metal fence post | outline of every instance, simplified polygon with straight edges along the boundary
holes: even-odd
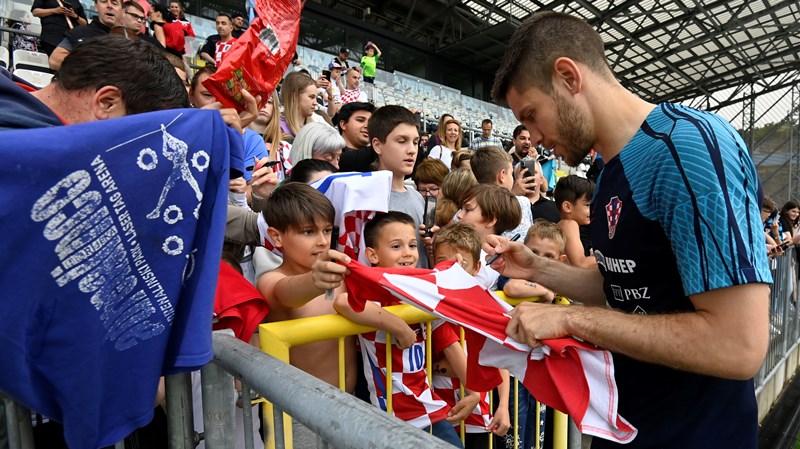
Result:
[[[199,442],[199,438],[194,429],[193,424],[193,415],[191,385],[191,373],[185,373],[168,376],[165,378],[167,423],[169,439],[169,449],[194,449]]]
[[[204,430],[204,437],[207,447],[215,449],[232,449],[235,445],[235,436],[236,429],[234,415],[236,409],[233,377],[229,374],[216,363],[212,362],[201,368],[201,376]],[[248,407],[249,404],[242,404]]]
[[[25,407],[19,404],[11,398],[1,393],[0,394],[5,410],[5,423],[7,434],[8,444],[10,449],[33,449],[34,445],[32,431],[32,426],[30,418],[30,411]]]

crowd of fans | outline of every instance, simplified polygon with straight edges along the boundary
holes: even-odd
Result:
[[[246,229],[229,229],[225,259],[256,286],[271,310],[264,320],[270,322],[336,313],[379,330],[346,340],[346,389],[384,408],[385,361],[380,358],[389,331],[397,347],[394,379],[395,391],[407,392],[401,401],[395,398],[393,414],[460,447],[457,431],[461,420],[467,423],[466,447],[488,447],[488,434],[496,434],[502,447],[515,447],[507,434],[518,404],[532,400],[523,387],[513,398],[508,377],[498,389],[493,411],[489,409],[488,392],[458,391],[465,380],[465,354],[454,327],[441,322],[431,323],[434,367],[403,365],[405,354],[425,354],[425,325],[409,325],[371,303],[363,313],[352,310],[343,287],[331,279],[343,266],[331,262],[349,260],[342,254],[329,250],[335,212],[333,203],[309,184],[338,171],[387,171],[391,176],[388,213],[377,215],[364,229],[367,259],[375,266],[387,268],[430,267],[454,259],[487,288],[503,290],[509,297],[534,297],[552,303],[557,294],[531,280],[504,277],[487,265],[483,246],[491,234],[519,239],[535,254],[576,267],[597,266],[588,229],[594,182],[573,174],[556,180],[551,154],[532,142],[530,133],[523,124],[514,129],[512,146],[506,149],[492,131],[492,120],[483,120],[482,134],[466,146],[459,118],[444,113],[427,141],[420,136],[419,116],[402,106],[388,105],[375,109],[359,86],[361,82],[372,83],[380,50],[375,42],[367,42],[359,68],[343,48],[319,78],[313,79],[307,72],[290,70],[275,93],[254,113],[253,108],[225,121],[243,126],[246,168],[244,176],[230,181],[230,221],[247,220]],[[144,40],[168,57],[185,55],[185,36],[195,36],[179,1],[171,2],[168,10],[159,5],[117,0],[94,0],[98,17],[88,24],[78,1],[72,6],[64,0],[36,0],[31,12],[42,19],[41,49],[48,54],[53,70],[68,66],[72,53],[90,39],[121,29],[128,38]],[[188,101],[194,108],[219,108],[217,100],[202,84],[225,59],[225,54],[245,28],[242,17],[220,14],[215,18],[218,35],[210,37],[199,53],[208,65],[186,81],[188,71],[181,60],[171,62],[186,88]],[[800,242],[800,205],[789,201],[779,211],[773,201],[766,199],[761,210],[771,255]],[[291,349],[291,363],[325,381],[338,386],[337,341],[324,341]],[[519,417],[521,447],[532,447],[535,410],[528,410],[529,415]],[[282,259],[257,249],[265,240],[253,217],[260,213],[266,225],[266,235],[282,255]],[[295,423],[294,447],[314,445],[317,439]],[[426,228],[425,205],[435,201],[435,218]],[[325,300],[327,289],[335,289],[335,301]],[[426,370],[434,370],[434,383],[428,384]],[[359,376],[368,388],[357,389]],[[356,348],[361,347],[361,362],[356,355]]]

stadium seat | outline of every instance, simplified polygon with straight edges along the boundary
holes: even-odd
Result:
[[[40,71],[25,69],[16,69],[13,74],[26,81],[34,86],[38,88],[42,88],[50,84],[53,74]]]
[[[10,59],[10,55],[8,49],[4,47],[0,47],[0,67],[8,68],[9,67]]]
[[[25,50],[18,50],[13,51],[14,70],[23,69],[27,69],[42,72],[51,72],[48,61],[48,57],[45,53],[33,52]]]

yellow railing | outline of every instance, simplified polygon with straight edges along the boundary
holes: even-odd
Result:
[[[334,314],[262,324],[258,327],[261,350],[287,363],[290,362],[290,348],[299,345],[334,339],[338,339],[338,387],[345,391],[345,337],[377,330],[374,328],[354,323],[340,315]],[[409,324],[429,322],[437,318],[410,305],[396,305],[384,308]],[[567,449],[567,422],[566,415],[554,410],[555,414],[554,422],[553,449]],[[275,449],[273,414],[272,404],[264,400],[265,434],[265,448]],[[392,414],[391,349],[393,345],[387,343],[387,372],[386,393],[387,411]],[[291,418],[284,413],[284,440],[286,449],[292,449]],[[513,306],[525,301],[537,300],[539,298],[513,299],[506,297],[503,291],[494,292],[499,297]],[[426,325],[426,365],[431,367],[430,327]],[[516,449],[517,421],[515,413],[511,431],[515,432],[515,449]],[[539,410],[537,402],[537,435],[535,448],[540,449],[538,435]],[[569,304],[566,299],[559,298],[558,303]],[[386,342],[392,341],[387,331]],[[429,378],[432,371],[428,370]],[[516,395],[516,390],[510,393]]]

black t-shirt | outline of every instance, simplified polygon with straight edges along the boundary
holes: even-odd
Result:
[[[54,14],[41,18],[41,41],[56,47],[64,37],[64,33],[70,30],[65,16],[60,14]],[[35,9],[52,9],[60,7],[56,0],[34,0],[31,8],[31,12]],[[84,9],[78,0],[72,0],[68,2],[64,2],[66,7],[68,3],[74,10],[79,18],[86,19]],[[79,27],[78,19],[70,18],[74,27]]]
[[[217,34],[213,35],[210,35],[203,46],[200,50],[200,53],[204,52],[213,58],[215,57],[216,49],[216,43],[220,41],[221,37]]]
[[[109,34],[110,29],[101,23],[96,17],[92,22],[87,25],[78,27],[65,33],[64,37],[69,41],[73,49],[82,42],[92,38]]]
[[[368,172],[372,171],[372,165],[377,159],[377,155],[371,147],[366,147],[358,149],[345,148],[342,153],[339,163],[339,172]]]
[[[541,196],[535,203],[531,205],[531,211],[534,220],[539,219],[544,219],[553,223],[558,223],[560,220],[560,214],[555,202]]]

